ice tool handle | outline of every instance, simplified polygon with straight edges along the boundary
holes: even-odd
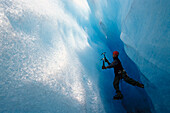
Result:
[[[105,57],[106,52],[104,52],[100,55],[104,55],[104,58],[100,59],[103,60],[103,66],[101,67],[105,67],[105,63],[106,55]]]

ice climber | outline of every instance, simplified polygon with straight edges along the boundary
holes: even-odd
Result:
[[[125,70],[124,70],[118,57],[119,53],[118,51],[114,51],[113,54],[113,58],[114,60],[111,64],[105,57],[105,62],[109,63],[108,64],[108,66],[104,67],[106,66],[102,66],[102,69],[114,68],[115,77],[114,80],[113,85],[116,91],[117,95],[114,96],[114,99],[121,99],[123,98],[123,94],[122,96],[120,89],[119,91],[119,81],[122,79],[128,83],[134,86],[138,86],[139,87],[144,88],[144,85],[140,83],[137,81],[136,81],[128,76]]]

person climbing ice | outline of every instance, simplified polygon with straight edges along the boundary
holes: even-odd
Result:
[[[137,86],[141,88],[144,88],[144,85],[143,84],[138,82],[139,81],[136,81],[128,76],[126,72],[123,68],[121,63],[118,57],[119,53],[118,51],[114,51],[113,53],[113,57],[114,61],[111,63],[105,58],[107,57],[103,58],[106,60],[104,61],[108,63],[108,66],[103,65],[102,68],[103,69],[114,68],[115,77],[114,80],[113,85],[116,91],[117,95],[116,95],[112,98],[117,99],[122,99],[123,97],[123,96],[120,90],[119,89],[119,81],[122,79],[128,83],[134,86]]]

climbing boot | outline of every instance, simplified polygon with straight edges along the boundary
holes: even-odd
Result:
[[[137,84],[138,87],[143,88],[144,88],[144,84],[138,83],[140,84]]]
[[[116,100],[123,99],[123,95],[120,93],[116,93],[118,94],[114,96],[113,99]]]

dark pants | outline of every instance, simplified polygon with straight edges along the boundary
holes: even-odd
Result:
[[[120,79],[125,79],[123,80],[130,84],[134,86],[139,86],[140,83],[129,77],[128,77],[127,73],[123,70],[124,71],[119,72],[119,74],[116,74],[114,80],[113,85],[116,91],[116,93],[120,93],[119,87],[119,83]]]

